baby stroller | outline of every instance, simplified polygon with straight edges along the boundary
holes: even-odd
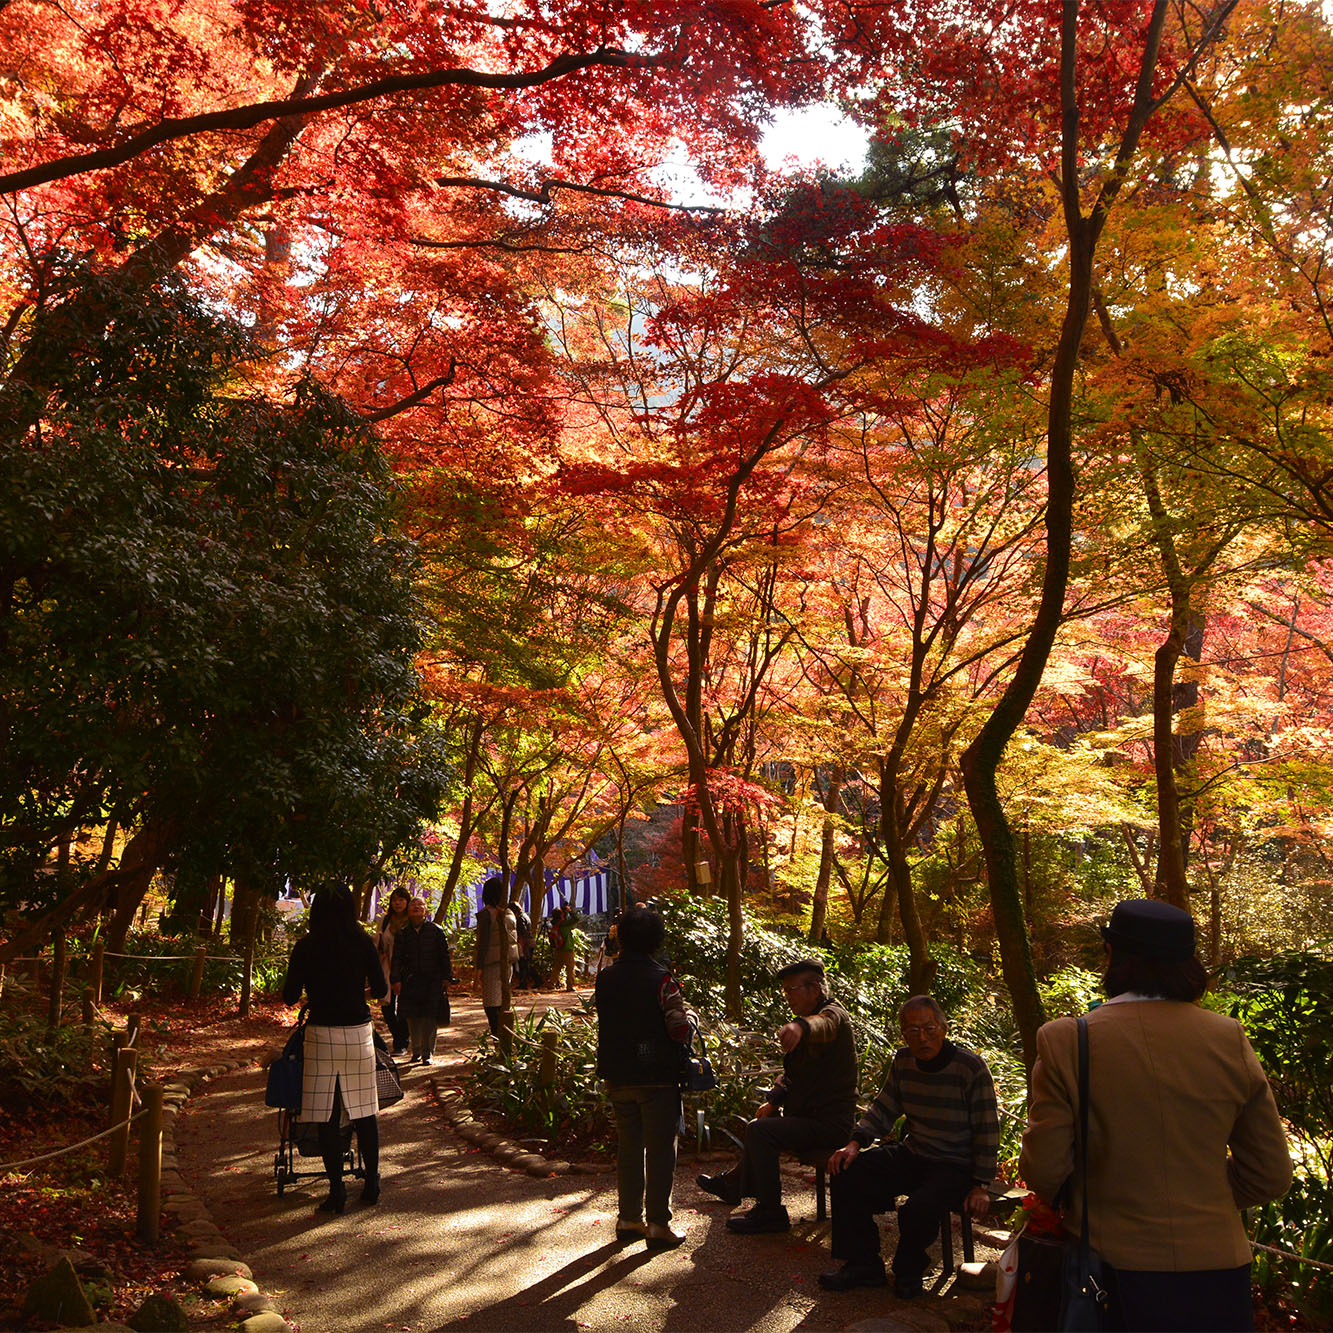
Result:
[[[278,1109],[278,1148],[274,1158],[274,1173],[277,1193],[280,1198],[288,1186],[301,1180],[325,1177],[317,1123],[298,1120],[300,1099],[302,1052],[306,1014],[303,1007],[296,1026],[281,1054],[269,1067],[266,1103]],[[381,1109],[398,1102],[403,1095],[397,1068],[386,1044],[378,1032],[373,1032],[378,1100]],[[345,1175],[365,1179],[359,1144],[354,1145],[352,1125],[343,1112],[340,1092],[335,1092],[334,1113],[339,1116]],[[312,1169],[300,1170],[300,1158],[313,1159]]]

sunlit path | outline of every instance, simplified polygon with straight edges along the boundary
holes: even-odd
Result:
[[[873,1318],[878,1328],[945,1329],[975,1322],[975,1302],[929,1298],[907,1306],[880,1292],[828,1295],[818,1291],[814,1278],[829,1265],[827,1225],[813,1223],[813,1196],[799,1169],[790,1174],[794,1227],[788,1237],[736,1237],[725,1231],[725,1210],[695,1190],[693,1162],[681,1160],[675,1207],[689,1239],[680,1250],[651,1256],[639,1246],[622,1249],[614,1245],[615,1193],[612,1173],[537,1179],[505,1168],[449,1131],[430,1093],[432,1078],[453,1078],[472,1051],[485,1019],[474,1002],[462,1001],[432,1070],[410,1069],[405,1078],[406,1098],[382,1117],[384,1193],[380,1206],[316,1221],[312,1206],[324,1191],[318,1178],[277,1197],[272,1174],[276,1115],[262,1106],[262,1076],[254,1070],[220,1080],[182,1116],[178,1137],[181,1164],[223,1231],[250,1263],[259,1282],[307,1333],[386,1329],[536,1330],[585,1328],[782,1330],[848,1327]],[[564,1003],[567,997],[550,995],[538,1003]]]

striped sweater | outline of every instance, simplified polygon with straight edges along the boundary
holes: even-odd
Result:
[[[976,1054],[946,1041],[939,1055],[922,1068],[906,1047],[896,1053],[883,1088],[853,1131],[852,1138],[864,1148],[891,1133],[899,1116],[907,1117],[903,1143],[923,1158],[958,1164],[972,1171],[974,1183],[988,1185],[995,1178],[999,1133],[998,1116],[994,1086],[986,1063]]]

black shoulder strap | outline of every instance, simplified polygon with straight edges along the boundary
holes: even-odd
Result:
[[[1079,1016],[1077,1020],[1078,1053],[1079,1117],[1080,1128],[1078,1173],[1082,1186],[1082,1210],[1080,1244],[1080,1257],[1085,1273],[1090,1253],[1087,1155],[1088,1151],[1089,1111],[1089,1048],[1088,1027],[1085,1017]]]

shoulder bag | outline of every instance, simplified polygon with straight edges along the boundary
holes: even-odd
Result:
[[[707,1053],[703,1038],[697,1027],[691,1027],[691,1039],[683,1045],[681,1070],[679,1085],[681,1091],[687,1093],[701,1093],[716,1090],[718,1082]],[[699,1047],[699,1055],[693,1053],[693,1040],[698,1037]]]
[[[1077,1021],[1078,1044],[1079,1128],[1078,1170],[1082,1183],[1082,1211],[1080,1236],[1077,1245],[1066,1246],[1060,1314],[1057,1329],[1064,1333],[1087,1333],[1108,1327],[1110,1285],[1115,1271],[1090,1247],[1087,1162],[1089,1117],[1089,1047],[1087,1022],[1082,1016]]]
[[[287,1040],[280,1055],[273,1060],[268,1067],[265,1100],[266,1106],[296,1111],[300,1109],[303,1066],[303,1040],[307,1010],[303,1005],[298,1016],[297,1025]]]

